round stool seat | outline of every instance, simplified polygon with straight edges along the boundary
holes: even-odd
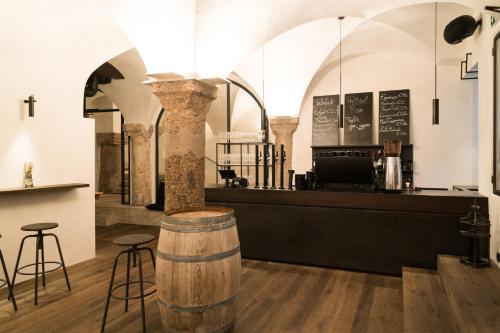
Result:
[[[125,246],[136,246],[145,244],[150,242],[154,240],[155,236],[148,234],[129,234],[131,235],[127,235],[119,237],[113,240],[114,245]]]
[[[53,229],[58,227],[58,224],[56,223],[34,223],[36,224],[31,224],[22,226],[21,229],[21,230],[26,231],[39,231]]]

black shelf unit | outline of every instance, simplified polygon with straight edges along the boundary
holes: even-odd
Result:
[[[229,169],[239,168],[239,176],[243,176],[244,167],[249,175],[251,168],[263,167],[264,171],[264,178],[269,178],[270,173],[270,169],[272,166],[271,157],[270,155],[272,150],[271,148],[275,143],[259,142],[222,142],[220,143],[216,143],[216,184],[219,185],[219,170],[231,170]],[[243,153],[251,154],[255,152],[255,146],[259,146],[259,150],[262,154],[261,159],[258,165],[254,163],[243,163]],[[240,163],[220,163],[219,152],[228,153],[239,153],[240,157]],[[269,161],[266,160],[264,152],[266,145],[268,148],[268,153]],[[239,149],[234,150],[233,147],[238,147]]]

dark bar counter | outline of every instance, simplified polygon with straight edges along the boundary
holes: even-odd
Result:
[[[216,187],[207,187],[205,191],[207,204],[230,207],[235,210],[238,226],[242,256],[248,258],[345,269],[396,275],[401,275],[403,265],[436,269],[437,254],[463,255],[465,244],[459,235],[459,218],[466,216],[475,198],[484,215],[488,215],[488,199],[475,192],[445,191],[417,191],[398,194],[348,192],[331,192],[243,189]]]

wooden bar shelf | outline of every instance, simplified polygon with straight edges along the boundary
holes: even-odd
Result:
[[[89,184],[81,183],[69,183],[65,184],[60,184],[46,185],[36,186],[29,188],[22,187],[16,188],[0,189],[0,195],[11,194],[23,193],[44,192],[49,192],[61,190],[69,190],[78,188],[82,188],[89,187]]]

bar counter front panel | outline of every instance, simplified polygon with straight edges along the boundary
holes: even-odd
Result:
[[[290,191],[207,187],[205,191],[207,204],[233,208],[236,215],[242,254],[245,258],[303,264],[397,275],[401,275],[403,266],[410,266],[436,269],[437,254],[459,255],[464,253],[464,244],[459,234],[460,225],[459,219],[467,214],[475,197],[486,217],[488,213],[487,198],[472,192],[434,191],[405,192],[400,194],[337,192]]]

